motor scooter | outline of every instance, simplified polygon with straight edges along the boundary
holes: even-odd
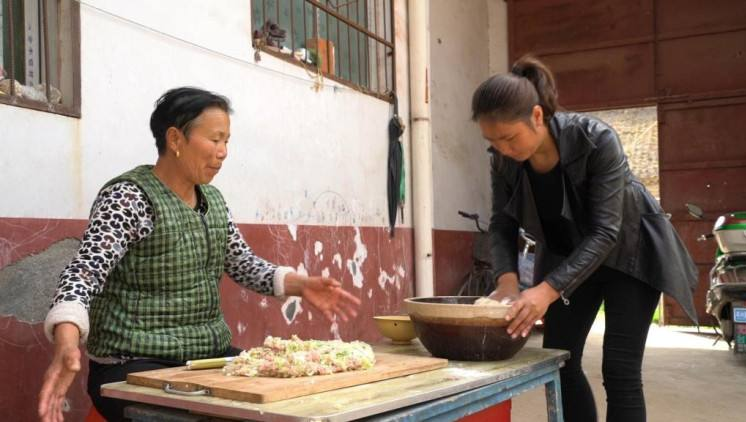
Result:
[[[746,212],[733,212],[719,216],[715,222],[711,233],[699,236],[697,240],[702,241],[715,238],[717,242],[717,246],[715,254],[715,263],[709,273],[710,284],[706,297],[706,312],[716,319],[723,338],[736,353],[746,353]],[[689,214],[698,219],[702,219],[705,215],[701,208],[692,204],[686,204]]]

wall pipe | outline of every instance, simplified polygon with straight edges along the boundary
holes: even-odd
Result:
[[[415,283],[415,296],[434,296],[433,239],[433,226],[434,216],[431,123],[431,110],[429,98],[429,68],[430,64],[429,31],[429,1],[411,0],[408,3],[410,95],[412,186],[412,196],[414,239]]]

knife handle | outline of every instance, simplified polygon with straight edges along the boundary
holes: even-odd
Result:
[[[188,370],[194,370],[205,369],[220,368],[224,366],[229,362],[234,359],[231,357],[223,357],[219,358],[201,359],[187,361],[186,364]]]

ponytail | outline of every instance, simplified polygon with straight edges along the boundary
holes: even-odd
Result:
[[[554,78],[548,67],[534,57],[528,55],[520,58],[513,64],[510,73],[493,76],[482,83],[474,93],[472,100],[472,121],[484,117],[501,121],[529,120],[535,104],[542,107],[545,122],[549,121],[559,107],[557,99],[558,95]]]
[[[511,68],[511,73],[517,76],[526,78],[530,81],[536,90],[539,98],[539,104],[542,108],[547,119],[550,119],[558,108],[556,84],[552,73],[546,65],[534,57],[529,55],[525,55],[516,61]]]

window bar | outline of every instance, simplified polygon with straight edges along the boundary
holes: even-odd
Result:
[[[317,72],[321,73],[321,65],[320,61],[321,59],[319,45],[319,11],[316,7],[312,5],[313,17],[313,34],[315,42],[314,48],[316,52],[316,68]]]
[[[339,24],[340,20],[337,17],[337,45],[333,48],[338,48],[339,52],[340,60],[337,60],[336,53],[334,59],[334,67],[339,69],[338,76],[342,77],[342,36],[340,31],[339,33]],[[327,0],[327,4],[330,2]]]
[[[389,61],[388,56],[389,52],[387,47],[384,45],[384,73],[385,89],[383,93],[384,94],[389,90],[388,69],[388,65]],[[386,28],[387,30],[387,17],[385,3],[382,4],[383,14],[383,37],[386,38],[387,33]]]
[[[336,41],[337,44],[334,49],[339,48],[341,53],[341,47],[340,26],[340,21],[337,17],[336,22]],[[335,52],[335,70],[337,69],[339,70],[335,73],[341,77],[342,71],[342,60],[336,60],[336,50]],[[327,0],[327,5],[329,4],[329,0]],[[329,16],[327,13],[327,17]]]
[[[70,40],[72,46],[73,68],[75,72],[79,73],[80,67],[80,4],[70,3],[70,15],[73,23],[72,32],[72,36]],[[81,88],[80,77],[73,77],[72,92],[72,105],[75,114],[79,117],[81,108],[81,100],[80,96]]]
[[[338,35],[338,44],[337,49],[338,47],[340,51],[339,56],[339,76],[344,78],[343,73],[343,68],[342,66],[344,62],[343,59],[344,59],[343,54],[344,50],[342,48],[342,44],[340,24],[340,19],[338,19],[337,21],[338,29],[337,27]],[[340,7],[339,9],[338,7],[337,11],[341,16]],[[344,21],[341,21],[342,24],[344,24]],[[349,54],[349,50],[347,53]],[[348,79],[350,78],[345,78]]]
[[[318,40],[319,35],[318,26],[319,26],[318,21],[318,10],[316,7],[312,6],[313,14],[313,32],[314,38]],[[317,52],[317,61],[318,59],[318,50]],[[318,49],[318,44],[316,47],[317,51]]]
[[[362,58],[361,37],[362,33],[358,30],[356,41],[358,57],[358,78],[360,86],[364,86],[364,82],[362,68],[362,62],[363,64]],[[361,21],[360,12],[360,0],[356,0],[356,19],[359,23]]]
[[[8,12],[9,16],[8,23],[9,31],[10,53],[10,70],[9,74],[10,82],[10,96],[13,97],[15,96],[15,53],[14,48],[15,44],[14,39],[14,27],[13,23],[14,19],[13,1],[8,1]]]
[[[294,19],[294,6],[295,0],[289,0],[290,26],[291,50],[291,56],[295,58],[295,53],[294,38],[295,34]]]
[[[385,47],[383,48],[384,52],[383,58],[384,64],[384,70],[383,68],[384,76],[384,91],[381,93],[384,94],[388,91],[389,87],[388,72],[388,64],[389,60],[388,55],[388,49],[389,48]]]
[[[331,75],[331,61],[330,56],[331,58],[330,44],[331,46],[330,39],[330,18],[328,13],[325,13],[326,27],[325,41],[327,46],[326,54],[324,60],[326,60],[326,65],[327,73]]]
[[[373,45],[375,45],[375,51],[374,55],[375,61],[375,65],[374,67],[376,79],[376,92],[380,93],[380,80],[379,75],[380,77],[379,68],[380,64],[378,60],[379,43],[377,42]],[[378,31],[377,30],[377,22],[378,14],[377,10],[378,0],[373,0],[373,32],[377,35]]]
[[[261,23],[262,33],[267,19],[266,10],[266,0],[262,0],[262,19]],[[264,34],[265,40],[268,34]]]
[[[390,31],[391,41],[394,46],[392,49],[391,61],[392,77],[392,84],[391,91],[396,95],[396,90],[397,86],[396,81],[396,51],[395,44],[396,46],[395,17],[394,0],[390,0]]]
[[[348,70],[347,74],[343,75],[344,58],[335,61],[333,69],[328,62],[326,71],[338,71],[337,75],[341,77],[347,76],[350,82],[354,84],[352,73],[352,66],[353,54],[357,54],[358,61],[357,66],[358,75],[356,80],[360,86],[380,95],[385,94],[395,86],[395,81],[388,81],[389,75],[395,78],[393,68],[389,71],[389,66],[393,67],[395,60],[393,56],[395,48],[394,38],[393,17],[389,19],[384,15],[389,11],[393,14],[393,1],[375,0],[372,8],[368,0],[353,0],[338,5],[330,0],[303,0],[305,4],[310,4],[314,12],[313,23],[314,37],[320,40],[323,35],[327,44],[327,54],[319,59],[326,58],[329,63],[332,58],[331,42],[336,42],[335,48],[339,50],[342,34],[340,21],[347,26],[347,58]],[[304,36],[308,36],[308,12],[304,4]],[[352,32],[351,28],[357,30],[356,38],[357,52],[352,52]],[[334,31],[331,26],[331,17],[337,20],[336,40],[332,40],[331,36]],[[322,26],[320,13],[324,13],[326,17],[326,30]],[[355,19],[351,13],[351,5],[354,1],[356,8]],[[360,7],[363,7],[364,21],[360,21]],[[341,6],[346,6],[345,13],[341,13]],[[371,63],[371,54],[375,55],[375,61]],[[382,15],[379,15],[379,2]],[[291,25],[295,26],[293,16]],[[365,73],[360,69],[365,66]],[[335,54],[336,57],[344,54]],[[363,48],[359,48],[362,42]]]
[[[303,0],[302,4],[303,10],[303,36],[302,43],[306,50],[306,55],[303,59],[305,60],[308,56],[308,45],[306,45],[306,41],[308,37],[307,30],[307,11],[306,13],[307,5],[305,1],[306,0]]]
[[[360,79],[359,81],[360,76],[359,59],[359,31],[355,30],[354,32],[355,38],[355,44],[356,48],[354,53],[356,57],[357,73],[357,80],[356,84],[360,86]],[[355,12],[354,19],[350,19],[359,25],[359,12],[357,4],[358,0],[354,0],[355,4]],[[351,49],[351,54],[353,53]],[[352,2],[349,3],[352,4]]]
[[[351,61],[352,61],[351,38],[351,26],[347,24],[346,29],[347,29],[346,33],[348,52],[347,50],[348,56],[348,80],[352,81],[352,65]],[[350,7],[348,2],[345,6],[346,14],[349,20],[350,14]]]
[[[381,43],[390,47],[393,47],[393,44],[386,40],[362,27],[356,23],[350,20],[336,11],[332,8],[327,5],[316,0],[305,0],[305,1],[314,5],[321,10],[335,18],[336,18],[349,25],[365,33],[370,37],[377,40]]]
[[[372,85],[370,77],[369,47],[368,49],[370,39],[366,35],[364,42],[365,48],[365,52],[364,56],[365,58],[366,80],[366,86],[372,90]],[[369,28],[368,19],[368,0],[364,0],[364,20],[366,28]]]
[[[48,27],[47,8],[45,0],[39,0],[41,5],[40,10],[42,17],[43,43],[43,50],[44,48],[43,57],[44,61],[43,65],[44,69],[44,76],[43,80],[45,84],[45,90],[46,100],[48,104],[51,103],[51,97],[50,93],[51,89],[51,82],[49,70],[49,44]]]
[[[275,0],[276,12],[276,22],[275,22],[279,27],[280,21],[280,6],[279,4],[280,0]],[[279,48],[281,48],[280,46]]]

